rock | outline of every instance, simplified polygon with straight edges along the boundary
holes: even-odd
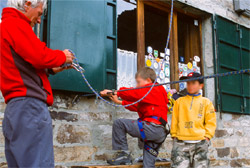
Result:
[[[235,158],[239,157],[239,153],[236,147],[234,147],[230,149],[230,154],[231,158]]]
[[[54,120],[65,120],[69,122],[70,121],[74,122],[78,121],[77,116],[77,114],[68,113],[66,112],[62,112],[50,111],[51,118]]]
[[[232,120],[237,120],[242,116],[243,116],[245,115],[237,114],[232,114]]]
[[[88,128],[88,127],[80,125],[74,125],[63,124],[59,127],[58,131],[57,136],[56,138],[57,140],[60,144],[71,143],[86,143],[91,142],[91,134]]]
[[[212,141],[212,147],[216,148],[220,148],[225,146],[224,141],[223,139],[217,139],[213,140],[212,138],[211,143]]]
[[[95,129],[92,131],[93,133],[92,137],[93,135],[92,143],[99,148],[101,148],[105,150],[112,150],[112,125],[98,125],[92,129]]]
[[[228,147],[233,147],[238,146],[238,138],[234,137],[232,137],[224,139],[225,146]]]
[[[240,163],[238,160],[233,160],[230,162],[230,166],[233,167],[242,167],[241,161]]]
[[[217,156],[221,158],[229,156],[230,152],[230,148],[228,147],[226,148],[216,149],[217,151]]]
[[[3,147],[4,146],[5,138],[1,129],[0,136],[0,145],[1,143]]]
[[[112,158],[114,156],[115,152],[114,151],[111,151],[107,152],[97,152],[94,157],[95,160],[100,160],[105,161]]]
[[[245,137],[241,137],[243,138],[239,138],[238,146],[246,147],[249,146],[249,138]]]
[[[6,107],[6,104],[4,102],[0,102],[0,112],[4,112]]]
[[[229,161],[223,160],[212,160],[211,162],[210,160],[210,165],[211,167],[220,166],[227,166],[229,163]]]
[[[91,161],[92,159],[92,155],[96,152],[96,148],[95,147],[83,146],[65,147],[56,147],[58,146],[54,147],[55,158],[55,162],[66,162],[64,163],[71,162],[82,162]]]
[[[250,120],[242,120],[241,123],[242,126],[245,127],[250,127]]]
[[[224,127],[228,128],[239,127],[241,126],[239,125],[241,125],[239,121],[224,121],[223,119],[223,123]]]
[[[7,162],[1,162],[0,164],[0,168],[7,168],[8,167]]]
[[[250,159],[244,159],[246,158],[242,159],[232,160],[230,163],[231,167],[250,167]]]
[[[217,138],[223,137],[229,135],[227,131],[225,130],[216,130],[215,133],[215,137],[219,137]]]
[[[112,121],[112,117],[111,112],[83,112],[85,113],[80,113],[79,116],[79,120],[82,121],[91,122],[95,121],[102,122],[108,122]]]
[[[243,133],[244,134],[242,130],[237,130],[235,133],[236,135],[241,137],[242,135],[243,137]]]
[[[134,112],[128,112],[130,111],[126,112],[117,112],[117,119],[123,118],[137,120],[139,118],[138,114]]]

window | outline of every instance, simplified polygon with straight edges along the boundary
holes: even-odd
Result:
[[[43,23],[41,26],[42,32],[39,37],[44,41],[46,41],[48,46],[53,49],[60,49],[62,50],[66,48],[73,50],[77,57],[80,64],[85,70],[86,77],[95,90],[100,90],[107,88],[111,89],[116,88],[116,64],[117,40],[116,33],[117,35],[116,24],[116,0],[92,1],[81,0],[75,1],[58,1],[48,0],[48,12],[43,19]],[[53,89],[87,93],[92,93],[83,80],[80,73],[72,69],[50,77],[50,81]]]
[[[250,69],[250,31],[249,29],[218,16],[216,18],[216,29],[217,57],[217,69],[218,73],[221,73],[233,71],[237,71],[243,69]],[[219,106],[221,111],[224,112],[239,113],[250,114],[250,74],[243,74],[241,75],[236,75],[224,77],[217,79],[218,85],[218,92],[217,103]]]
[[[160,80],[157,82],[161,83],[168,82],[170,77],[171,81],[175,81],[179,80],[179,77],[183,75],[185,76],[189,73],[195,71],[203,73],[202,65],[203,63],[202,53],[201,26],[201,19],[197,16],[190,14],[189,13],[185,14],[179,10],[174,9],[172,27],[169,46],[167,46],[170,51],[170,60],[162,64],[161,61],[164,56],[166,44],[168,33],[170,13],[170,4],[165,2],[157,1],[149,1],[144,0],[140,1],[137,1],[137,37],[138,37],[137,41],[138,63],[137,62],[138,68],[145,66],[145,55],[147,60],[149,54],[147,50],[149,46],[158,54],[157,58],[152,59],[152,65],[150,67],[154,68],[158,73],[160,67],[165,67],[162,69],[165,74],[164,80]],[[174,88],[178,90],[181,90],[185,88],[185,84],[181,83],[180,85],[177,84],[170,87]],[[157,66],[154,67],[155,61],[159,61],[159,67]],[[166,69],[170,67],[170,71]],[[168,86],[166,89],[171,89]]]
[[[130,87],[134,87],[135,85],[135,74],[137,71],[137,31],[136,27],[137,21],[136,15],[137,17],[137,8],[136,1],[130,1],[120,0],[118,1],[117,2],[117,29],[118,39],[117,44],[118,42],[117,57],[117,85],[118,89],[123,86]]]

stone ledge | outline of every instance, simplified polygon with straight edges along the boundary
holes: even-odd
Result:
[[[115,166],[109,165],[98,165],[92,166],[94,165],[90,166],[72,166],[72,168],[141,168],[143,167],[142,163],[138,163],[140,164],[130,165],[119,165]],[[155,168],[159,167],[163,168],[166,167],[166,168],[170,167],[171,163],[169,162],[156,162],[155,166],[157,167]]]

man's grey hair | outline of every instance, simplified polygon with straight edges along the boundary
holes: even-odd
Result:
[[[25,8],[25,3],[29,1],[31,2],[31,6],[34,8],[38,6],[41,3],[43,3],[43,10],[45,10],[47,5],[47,0],[8,0],[7,5],[9,6],[7,7],[12,7],[18,9],[16,10],[25,11],[24,6]]]

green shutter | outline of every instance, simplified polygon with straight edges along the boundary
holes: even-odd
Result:
[[[50,0],[49,2],[47,18],[47,28],[48,28],[46,36],[47,40],[47,44],[50,48],[63,50],[64,49],[70,49],[74,51],[78,60],[85,70],[85,75],[94,89],[99,90],[106,88],[116,88],[116,11],[116,1],[101,0],[95,1],[78,0],[76,1]],[[50,77],[50,81],[53,89],[70,91],[90,93],[90,90],[84,82],[79,72],[71,69]]]
[[[243,69],[250,69],[250,36],[249,38],[250,33],[249,29],[218,16],[216,16],[216,30],[217,52],[217,65],[218,73],[233,71],[237,71]],[[250,93],[249,89],[250,85],[250,74],[244,74],[242,75],[237,75],[225,77],[218,78],[219,86],[219,93],[220,99],[218,98],[222,112],[243,113],[250,114]]]

